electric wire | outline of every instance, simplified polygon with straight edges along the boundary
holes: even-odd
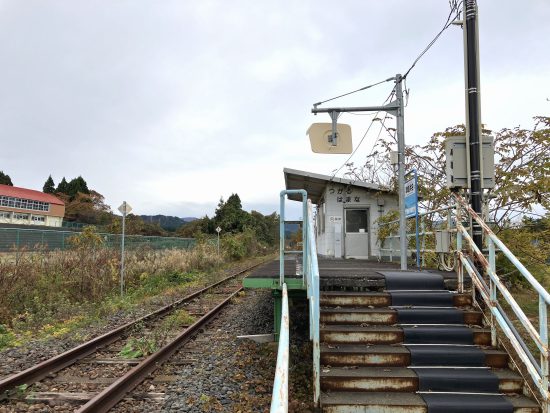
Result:
[[[385,126],[385,120],[391,117],[390,115],[386,115],[382,121],[381,123],[381,127],[377,136],[369,153],[366,158],[370,157],[373,154],[377,144],[380,138],[381,133],[384,128],[389,133],[388,127],[387,129]]]
[[[375,121],[378,117],[380,111],[376,111],[374,118],[371,121],[366,131],[362,137],[359,143],[344,163],[333,173],[331,178],[329,182],[333,181],[336,175],[349,161],[355,154],[360,147],[367,135]],[[382,105],[383,105],[390,100],[394,96],[395,92],[395,86],[385,100]]]
[[[444,31],[455,21],[459,18],[460,14],[459,6],[462,4],[462,1],[452,0],[449,3],[451,7],[448,17],[443,27],[426,47],[422,51],[413,62],[409,68],[401,78],[406,81],[408,75],[418,62],[439,38]],[[394,76],[386,79],[366,86],[316,103],[313,105],[316,109],[317,106],[348,95],[359,92],[392,80],[396,80]],[[380,111],[378,111],[372,120],[357,146],[343,164],[337,169],[333,173],[329,182],[333,181],[336,175],[349,161],[355,154],[363,142],[371,128],[374,122],[378,117]],[[383,103],[384,105],[395,93],[395,85],[390,94]],[[379,136],[378,136],[369,155],[371,155],[378,140]],[[408,89],[405,92],[408,102]],[[392,136],[388,128],[385,130]],[[382,122],[382,126],[385,127],[384,123],[386,118],[384,118],[384,122]]]
[[[452,23],[458,19],[460,15],[460,11],[459,7],[462,2],[454,1],[450,2],[451,8],[450,12],[445,23],[443,27],[417,57],[409,68],[402,77],[405,79],[418,62],[436,42],[445,30],[452,25]],[[456,13],[454,17],[452,17],[454,12]]]
[[[386,79],[363,87],[343,94],[337,96],[326,100],[315,103],[313,106],[316,107],[327,102],[356,93],[373,87],[381,84],[395,79],[395,77],[391,77]]]

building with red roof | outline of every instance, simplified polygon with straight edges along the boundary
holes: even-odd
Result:
[[[0,223],[16,224],[23,225],[41,225],[55,227],[61,227],[65,211],[65,203],[53,195],[29,189],[0,184]]]

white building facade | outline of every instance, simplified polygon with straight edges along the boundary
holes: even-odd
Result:
[[[284,170],[286,189],[306,189],[308,197],[317,208],[316,223],[317,252],[321,256],[329,258],[350,258],[361,259],[378,258],[380,253],[377,238],[378,234],[377,223],[378,218],[389,211],[398,209],[398,198],[397,194],[371,183],[355,181],[286,168]],[[299,200],[299,198],[290,196],[290,199]]]

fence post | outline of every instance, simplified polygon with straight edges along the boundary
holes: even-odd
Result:
[[[456,211],[456,222],[457,236],[456,240],[457,244],[456,249],[456,259],[458,271],[458,287],[460,293],[464,292],[464,273],[461,260],[460,261],[462,250],[462,234],[460,229],[461,225],[461,213],[460,206],[457,202],[455,205]],[[475,288],[472,284],[472,290],[475,290]]]
[[[421,247],[424,252],[422,255],[422,261],[421,266],[423,267],[427,266],[425,264],[425,252],[426,236],[426,232],[425,217],[424,214],[421,218],[421,222],[422,240],[422,247]]]
[[[547,304],[542,296],[539,293],[539,332],[544,350],[540,352],[541,370],[541,376],[542,382],[541,384],[544,389],[548,389],[549,381],[549,366],[548,335],[547,310]],[[548,412],[549,405],[545,406],[545,411]],[[548,405],[548,398],[546,402]]]
[[[489,254],[489,266],[492,273],[495,274],[496,265],[495,254],[495,245],[492,239],[488,235],[486,238],[488,246]],[[497,346],[497,335],[495,318],[492,311],[491,313],[490,319],[491,327],[491,340],[492,346]],[[491,277],[490,280],[490,296],[491,306],[497,306],[497,289]]]
[[[20,229],[16,229],[16,260],[20,259],[19,258],[20,244]]]

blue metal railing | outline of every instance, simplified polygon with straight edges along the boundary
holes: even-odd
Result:
[[[450,232],[456,232],[456,229],[451,228],[451,224],[452,206],[448,206],[441,208],[427,211],[419,212],[417,216],[407,217],[408,222],[415,220],[415,227],[421,226],[418,231],[406,233],[407,239],[415,237],[415,248],[408,248],[407,253],[417,253],[417,267],[425,267],[425,253],[437,254],[435,248],[426,248],[426,238],[429,237],[435,237],[436,230],[427,230],[425,222],[427,220],[433,222],[435,217],[441,218],[440,222],[443,228],[445,225],[442,217],[447,216],[446,229]],[[378,259],[382,260],[383,254],[384,251],[387,255],[391,263],[394,259],[394,255],[398,258],[400,253],[399,240],[399,236],[396,231],[387,235],[382,242],[378,240],[379,246]],[[399,219],[390,221],[378,223],[377,230],[384,227],[392,226],[396,227],[399,222]],[[444,262],[444,256],[440,255],[437,257],[440,262],[439,264],[448,271],[453,271],[452,265]],[[434,238],[431,238],[431,244],[435,243]]]
[[[306,265],[306,282],[309,302],[310,318],[310,340],[312,340],[313,352],[313,370],[314,406],[319,408],[320,394],[320,281],[318,264],[313,219],[313,211],[311,201],[308,200],[308,218],[307,239],[308,251]]]
[[[320,397],[320,376],[319,305],[320,298],[319,287],[319,275],[313,219],[313,212],[311,202],[307,200],[307,192],[303,190],[287,190],[280,193],[281,200],[280,205],[280,287],[282,291],[282,306],[276,371],[272,396],[271,413],[286,413],[288,409],[288,382],[289,360],[289,315],[287,286],[285,282],[284,269],[285,242],[284,238],[285,208],[285,197],[290,194],[298,194],[302,195],[303,211],[303,218],[302,237],[303,241],[302,274],[303,285],[306,289],[309,302],[310,335],[313,345],[313,368],[314,406],[318,408]]]
[[[550,407],[549,378],[549,359],[547,309],[550,302],[550,295],[517,258],[492,231],[489,227],[471,208],[459,195],[453,195],[456,203],[457,249],[459,290],[463,292],[463,279],[464,269],[470,276],[473,283],[490,310],[491,314],[490,320],[492,344],[497,345],[497,324],[503,332],[527,370],[538,390],[543,400],[543,412],[548,412]],[[538,332],[497,274],[496,269],[496,248],[510,261],[538,295],[539,311],[539,321]],[[478,222],[483,230],[488,249],[488,259],[483,255],[482,251],[478,248],[467,230],[462,224],[462,210],[466,211],[466,217]],[[524,339],[517,331],[514,325],[498,301],[499,295],[504,299],[537,348],[540,354],[540,364],[535,358]],[[470,257],[463,252],[463,238],[467,241],[471,251],[488,276],[488,284],[472,263]]]
[[[534,383],[543,401],[543,412],[550,413],[549,370],[548,321],[547,313],[550,302],[550,295],[529,271],[494,233],[490,228],[471,208],[465,200],[456,194],[453,194],[454,204],[437,210],[427,211],[419,215],[426,216],[436,214],[441,218],[447,212],[446,227],[449,234],[456,234],[456,247],[455,252],[441,255],[455,256],[455,266],[458,277],[458,290],[464,293],[464,273],[469,274],[474,287],[473,292],[477,290],[490,312],[487,321],[490,326],[492,346],[497,346],[497,328],[501,329]],[[496,263],[497,252],[507,259],[517,270],[538,296],[539,311],[538,330],[531,322],[497,274]],[[476,220],[483,230],[486,244],[487,257],[474,242],[469,232],[470,227],[465,226],[462,222],[470,222]],[[522,327],[528,335],[520,334],[508,314],[511,311],[519,323],[517,327]],[[499,297],[505,301],[510,310],[505,309],[499,302]],[[435,250],[422,247],[419,251],[437,253]],[[540,362],[530,348],[530,346],[540,353]],[[423,231],[419,235],[434,235],[435,231]],[[391,248],[380,248],[390,251],[390,258],[395,249]],[[399,236],[391,234],[387,238],[392,240]],[[383,224],[388,226],[397,220]],[[479,269],[473,262],[474,257]],[[475,303],[476,297],[474,293],[473,298]],[[415,235],[407,233],[408,237]]]
[[[281,323],[279,336],[279,340],[277,356],[276,371],[273,389],[273,393],[270,412],[284,413],[288,412],[288,393],[289,359],[289,318],[288,297],[287,286],[284,282],[282,288],[282,300]]]

